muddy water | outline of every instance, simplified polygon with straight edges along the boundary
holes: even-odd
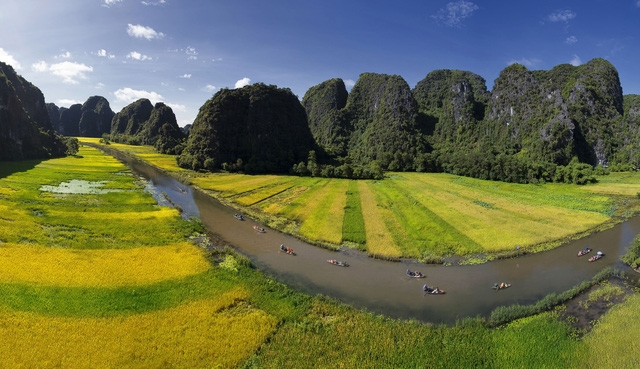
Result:
[[[330,251],[306,244],[292,237],[266,227],[266,233],[258,233],[251,228],[256,223],[249,219],[239,221],[233,217],[235,210],[222,205],[216,200],[179,182],[147,165],[120,157],[134,172],[147,178],[157,190],[166,193],[172,201],[183,208],[185,216],[198,216],[209,230],[217,234],[243,254],[249,257],[259,269],[294,288],[307,293],[328,295],[360,308],[398,318],[408,318],[437,323],[453,323],[457,319],[472,316],[486,316],[499,305],[530,304],[551,292],[560,293],[592,277],[606,266],[614,266],[626,270],[630,270],[618,260],[633,239],[640,233],[640,217],[636,217],[611,229],[598,233],[547,252],[472,266],[451,266],[427,265],[409,262],[390,262],[372,259],[361,253],[352,250]],[[424,283],[444,289],[447,294],[425,296],[421,290]],[[405,276],[406,268],[422,271],[427,277],[422,279],[411,279]],[[494,283],[502,281],[511,283],[512,287],[496,292],[491,288]],[[298,255],[294,256],[279,252],[280,243],[293,248]],[[595,262],[588,262],[587,258],[596,252],[601,250],[607,256]],[[586,257],[576,257],[577,252],[586,245],[595,250]],[[327,259],[345,260],[350,267],[339,267],[327,263]]]

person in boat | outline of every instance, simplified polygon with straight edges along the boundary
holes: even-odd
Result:
[[[414,275],[412,276],[417,277],[423,277],[423,274],[420,272],[414,272]]]
[[[429,288],[428,288],[427,284],[424,284],[422,290],[423,288],[423,291],[427,293],[429,292]]]
[[[280,246],[280,250],[286,252],[287,250],[287,249],[282,243]]]
[[[440,291],[438,287],[436,286],[432,291],[431,293],[436,294],[440,293]]]

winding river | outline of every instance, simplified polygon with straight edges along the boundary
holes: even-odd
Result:
[[[109,154],[114,155],[130,167],[135,174],[142,176],[159,192],[163,192],[184,210],[184,216],[198,216],[207,228],[248,257],[258,269],[297,290],[310,294],[325,294],[359,308],[397,318],[450,324],[463,317],[486,316],[499,305],[532,304],[551,292],[560,293],[590,278],[608,265],[627,271],[631,278],[637,279],[638,275],[618,260],[640,231],[640,217],[635,217],[610,229],[567,244],[550,251],[471,266],[426,265],[408,261],[392,262],[373,259],[358,251],[347,249],[335,252],[307,244],[293,237],[268,228],[265,233],[258,233],[251,228],[256,223],[249,219],[239,221],[233,217],[235,210],[223,205],[215,199],[178,181],[149,165],[109,150]],[[576,257],[577,252],[587,245],[595,251],[602,251],[606,256],[595,262],[588,262],[586,257]],[[421,288],[424,283],[447,291],[444,295],[424,295]],[[404,271],[408,269],[422,271],[427,277],[422,279],[407,278]],[[503,281],[513,284],[511,288],[495,291],[491,288],[494,283]],[[278,251],[280,243],[293,248],[298,255],[292,256]],[[349,267],[340,267],[326,263],[327,258],[347,261]]]

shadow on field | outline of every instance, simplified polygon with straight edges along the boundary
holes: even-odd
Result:
[[[25,172],[33,168],[44,160],[36,160],[12,161],[0,161],[0,179],[4,178],[12,174],[19,172]]]

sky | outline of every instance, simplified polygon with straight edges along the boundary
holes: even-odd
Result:
[[[502,70],[513,63],[519,63],[531,70],[548,70],[561,63],[583,64],[594,58],[605,58],[618,70],[624,94],[640,94],[640,0],[550,0],[528,1],[498,0],[320,0],[269,0],[0,0],[0,58],[43,92],[46,101],[65,108],[96,95],[105,97],[115,113],[139,98],[148,98],[152,103],[163,102],[172,108],[180,126],[193,123],[201,106],[222,88],[232,89],[259,82],[289,89],[301,99],[310,88],[332,78],[342,78],[349,90],[362,73],[371,72],[402,76],[412,88],[430,72],[441,69],[455,69],[473,72],[485,78],[489,91]]]

